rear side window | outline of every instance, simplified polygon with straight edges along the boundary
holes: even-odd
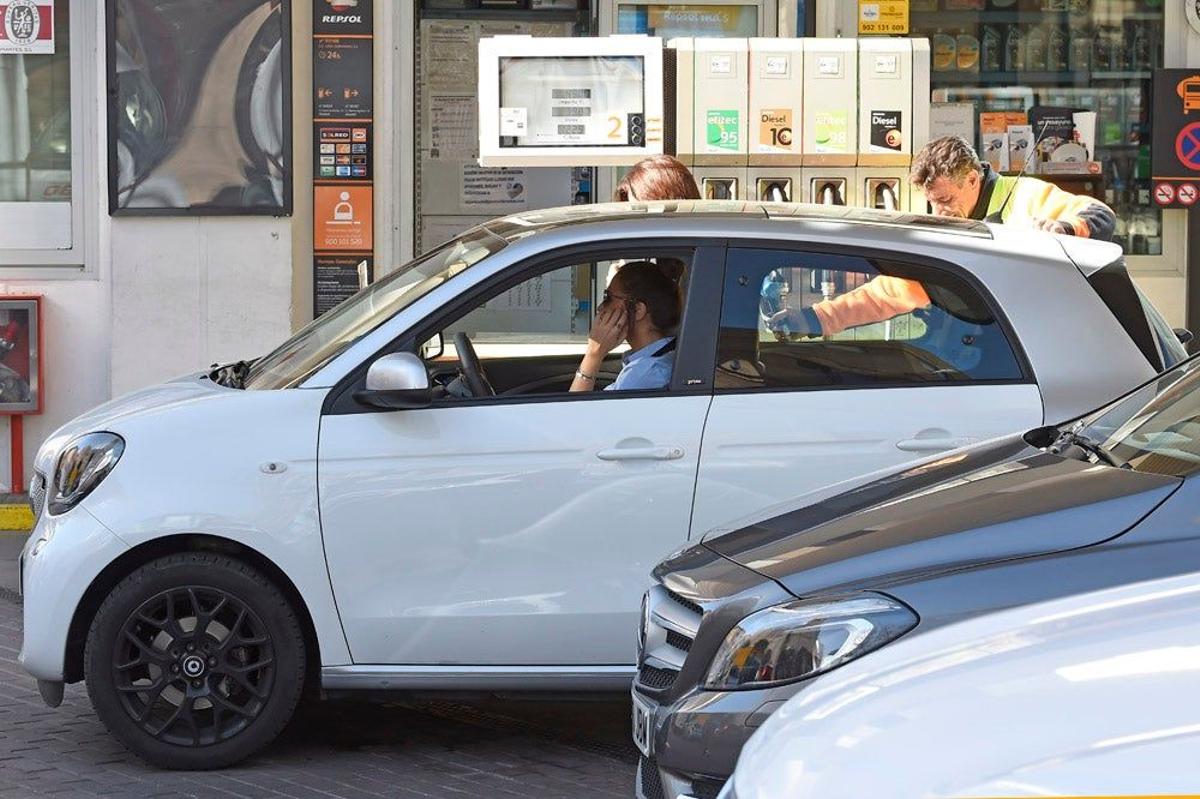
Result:
[[[1157,372],[1164,369],[1164,355],[1160,355],[1159,346],[1147,316],[1143,301],[1128,274],[1123,260],[1119,260],[1089,275],[1087,280],[1131,339]]]
[[[1145,295],[1134,286],[1159,348],[1163,363],[1164,369],[1170,369],[1187,358],[1188,354],[1178,336]]]
[[[932,267],[857,256],[770,249],[730,249],[727,261],[715,381],[716,390],[780,389],[837,386],[897,386],[1020,380],[1025,378],[1009,338],[983,297],[961,277]]]

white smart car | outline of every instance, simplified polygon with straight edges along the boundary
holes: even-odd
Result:
[[[1133,289],[1116,246],[961,221],[795,205],[690,203],[580,207],[523,214],[480,226],[374,284],[262,358],[191,375],[111,401],[58,430],[39,450],[30,497],[39,520],[22,557],[25,624],[21,661],[54,705],[66,684],[85,679],[95,707],[114,735],[154,764],[201,769],[235,762],[272,739],[291,715],[303,689],[628,690],[634,670],[637,604],[661,555],[720,524],[809,490],[978,440],[1069,418],[1133,387],[1184,356],[1177,338]],[[571,392],[610,269],[640,259],[680,279],[681,320],[671,339],[668,385],[653,389]],[[828,336],[797,336],[767,323],[781,312],[841,301],[881,275],[919,286],[927,304]],[[629,360],[618,347],[592,376],[603,388]]]
[[[904,640],[816,680],[807,689],[770,716],[743,749],[736,771],[719,796],[723,799],[857,799],[872,796],[966,799],[973,797],[1185,796],[1196,792],[1195,752],[1200,744],[1200,695],[1194,689],[1200,677],[1200,576],[1194,573],[1056,600],[984,616]]]

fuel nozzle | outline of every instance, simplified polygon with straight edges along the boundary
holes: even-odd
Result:
[[[870,207],[881,210],[894,211],[899,209],[898,195],[899,189],[899,181],[894,178],[868,178],[866,187],[867,195],[870,201]]]
[[[846,205],[845,196],[846,180],[841,178],[835,178],[821,179],[813,179],[812,190],[812,195],[819,204],[842,206]]]
[[[703,198],[710,200],[734,200],[737,196],[737,178],[702,178]]]
[[[786,178],[759,178],[757,182],[757,195],[760,200],[776,202],[790,202],[792,191],[791,180]]]

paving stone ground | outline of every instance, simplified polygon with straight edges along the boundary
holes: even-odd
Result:
[[[68,686],[63,706],[50,710],[41,701],[34,682],[16,664],[21,638],[21,609],[11,585],[0,582],[0,799],[35,796],[76,797],[292,797],[296,799],[365,799],[369,797],[570,797],[631,797],[637,755],[628,740],[628,698],[618,697],[596,701],[539,701],[493,700],[478,703],[335,700],[306,705],[279,740],[248,762],[225,771],[190,773],[160,771],[140,762],[109,736],[93,712],[83,685]],[[15,556],[17,536],[0,532],[0,564]]]

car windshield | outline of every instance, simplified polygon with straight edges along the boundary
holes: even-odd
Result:
[[[1185,477],[1200,470],[1200,358],[1191,358],[1114,404],[1081,421],[1077,432],[1100,445],[1113,461],[1138,471]]]
[[[271,353],[253,363],[244,383],[245,389],[276,389],[294,386],[403,309],[449,279],[504,248],[507,242],[482,228],[474,228],[458,238],[419,258],[354,295],[323,316],[315,320]]]

